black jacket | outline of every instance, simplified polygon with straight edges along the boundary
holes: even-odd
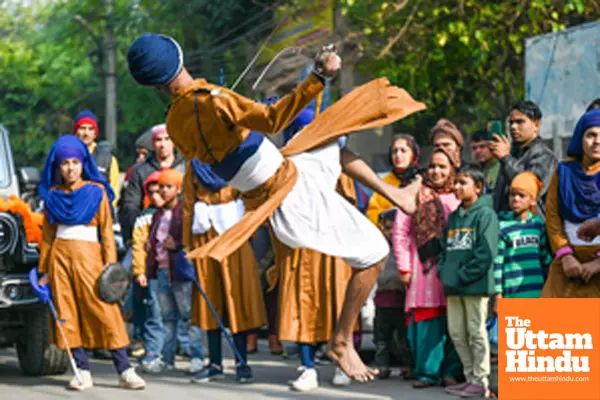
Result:
[[[510,185],[515,176],[522,172],[530,171],[537,175],[544,185],[539,195],[536,214],[545,219],[545,202],[547,190],[554,172],[558,164],[558,159],[551,149],[546,146],[540,137],[536,137],[530,144],[523,148],[513,147],[511,154],[500,160],[500,171],[493,194],[494,200],[494,210],[497,212],[510,210],[509,206],[508,195]]]
[[[119,221],[123,238],[126,243],[130,240],[135,220],[142,210],[144,197],[143,186],[147,178],[155,171],[160,170],[160,163],[152,152],[148,159],[143,163],[137,166],[132,172],[128,182],[124,186],[121,192],[119,203]],[[171,168],[175,169],[183,173],[185,172],[185,159],[177,152],[175,152],[175,160]]]

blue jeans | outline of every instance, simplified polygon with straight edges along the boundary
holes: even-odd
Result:
[[[188,328],[188,335],[190,344],[191,358],[195,358],[204,359],[202,331],[196,326],[191,325],[191,309],[192,289],[191,282],[170,282],[169,269],[160,269],[158,273],[158,287],[159,299],[164,329],[164,343],[162,353],[163,361],[168,364],[173,365],[175,360],[175,353],[177,349],[177,324],[181,318]]]
[[[184,321],[180,319],[177,325],[177,339],[178,345],[185,355],[189,356],[191,354],[189,337],[188,334],[188,329]]]
[[[143,340],[143,326],[145,319],[145,311],[143,301],[143,293],[142,288],[138,285],[136,280],[134,278],[122,306],[122,313],[127,314],[132,313],[133,334],[131,339],[136,340]],[[121,262],[121,263],[130,274],[132,273],[132,251],[130,248]]]
[[[144,361],[150,361],[160,356],[164,342],[164,331],[158,292],[159,283],[157,279],[148,280],[148,287],[143,289],[144,294],[143,298],[144,312],[145,319],[143,325],[142,335],[144,343],[145,351]]]

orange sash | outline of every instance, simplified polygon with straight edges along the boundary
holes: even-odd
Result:
[[[320,147],[347,134],[387,125],[426,108],[425,104],[415,101],[405,90],[391,85],[387,78],[380,78],[358,87],[327,109],[287,144],[280,152],[287,157]],[[293,163],[287,158],[275,174],[259,187],[242,195],[246,208],[246,214],[240,222],[204,246],[189,253],[188,259],[210,257],[220,262],[241,247],[254,233],[276,210],[296,183],[297,171]]]

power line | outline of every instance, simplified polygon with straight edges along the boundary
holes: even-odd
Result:
[[[209,45],[208,45],[204,47],[208,48],[212,47],[218,44],[218,42],[226,38],[227,38],[235,32],[242,28],[246,26],[250,23],[253,22],[260,17],[265,14],[272,10],[266,9],[255,15],[254,16],[246,20],[244,23],[237,26],[233,29],[226,32],[212,41]],[[199,50],[202,51],[202,49]]]
[[[197,51],[193,52],[189,55],[188,60],[193,61],[203,56],[214,54],[220,50],[227,48],[247,38],[264,32],[276,26],[276,21],[270,20],[266,22],[253,28],[247,32],[241,35],[234,38],[229,41],[222,44],[206,50],[202,51]]]
[[[220,47],[223,45],[217,45],[218,42],[228,37],[240,29],[246,26],[260,17],[265,14],[276,9],[286,2],[286,0],[280,0],[271,6],[265,6],[261,4],[256,4],[264,9],[263,11],[251,17],[241,24],[236,26],[235,28],[226,32],[217,38],[212,41],[209,45],[205,46],[209,51],[213,47]],[[200,49],[199,51],[203,52],[207,50]]]

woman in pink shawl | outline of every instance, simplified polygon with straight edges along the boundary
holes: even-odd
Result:
[[[408,336],[415,363],[413,388],[424,388],[440,384],[446,386],[456,384],[462,372],[462,366],[447,333],[446,310],[446,303],[441,282],[438,280],[436,270],[437,256],[441,250],[441,236],[447,224],[448,215],[459,207],[459,202],[453,193],[455,166],[453,159],[445,150],[439,148],[434,150],[427,171],[425,182],[417,198],[417,211],[411,216],[398,211],[392,236],[393,249],[402,280],[407,286],[405,309],[408,316]]]

